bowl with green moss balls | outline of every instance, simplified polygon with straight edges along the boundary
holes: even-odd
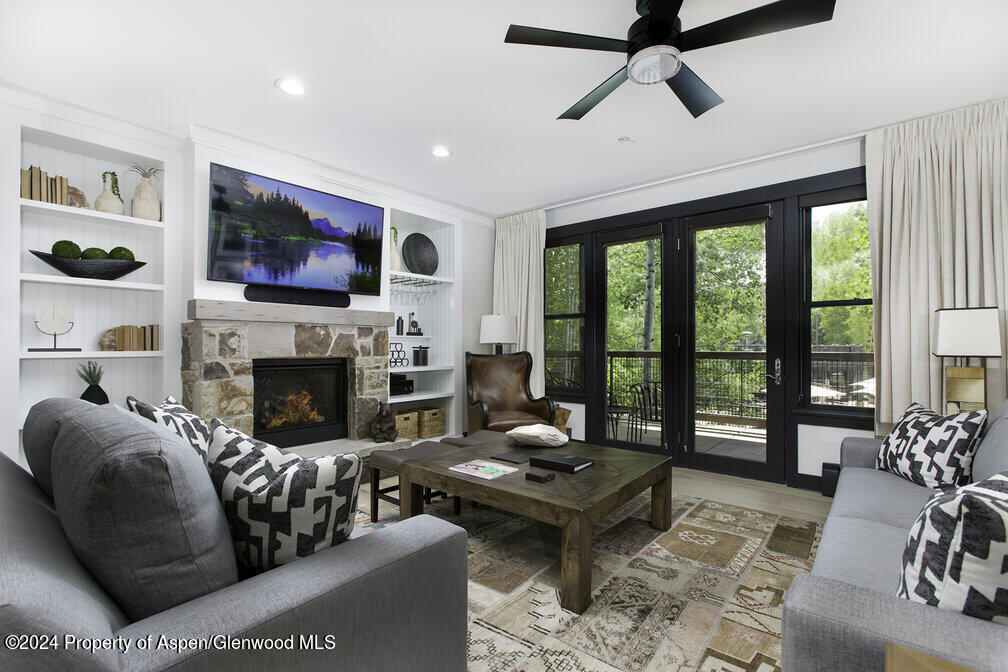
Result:
[[[109,258],[112,259],[127,261],[134,261],[135,257],[132,251],[125,247],[118,246],[111,249],[108,254]]]
[[[29,251],[50,266],[71,277],[104,280],[116,280],[144,266],[146,262],[136,261],[131,250],[121,246],[115,247],[109,252],[97,247],[86,248],[82,252],[78,245],[71,241],[61,240],[52,245],[52,254],[34,250]]]
[[[54,243],[51,249],[52,255],[62,258],[71,259],[78,259],[81,255],[81,247],[72,241],[66,240],[61,240]]]

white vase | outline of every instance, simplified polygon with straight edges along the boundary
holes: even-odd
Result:
[[[94,210],[114,214],[123,214],[124,210],[124,205],[122,201],[112,190],[112,175],[108,174],[104,176],[103,192],[95,201]]]
[[[150,178],[142,177],[140,182],[135,189],[131,207],[131,213],[133,217],[156,221],[160,221],[160,206],[158,193]]]
[[[390,237],[390,258],[389,267],[391,271],[395,271],[397,272],[402,270],[402,262],[400,254],[397,249],[397,234],[393,233]]]

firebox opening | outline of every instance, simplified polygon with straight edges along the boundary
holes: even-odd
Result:
[[[340,358],[320,358],[316,359],[253,359],[253,436],[281,448],[309,444],[348,436],[347,415],[347,360]]]

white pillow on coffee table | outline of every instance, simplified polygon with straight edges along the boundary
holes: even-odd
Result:
[[[569,439],[566,433],[552,426],[544,424],[536,424],[517,427],[507,432],[508,436],[518,444],[542,447],[558,447],[567,443]]]

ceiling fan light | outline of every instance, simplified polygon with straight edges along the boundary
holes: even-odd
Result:
[[[669,45],[659,44],[640,50],[631,57],[628,64],[628,73],[629,79],[636,83],[647,85],[662,83],[676,75],[682,66],[681,51]]]

